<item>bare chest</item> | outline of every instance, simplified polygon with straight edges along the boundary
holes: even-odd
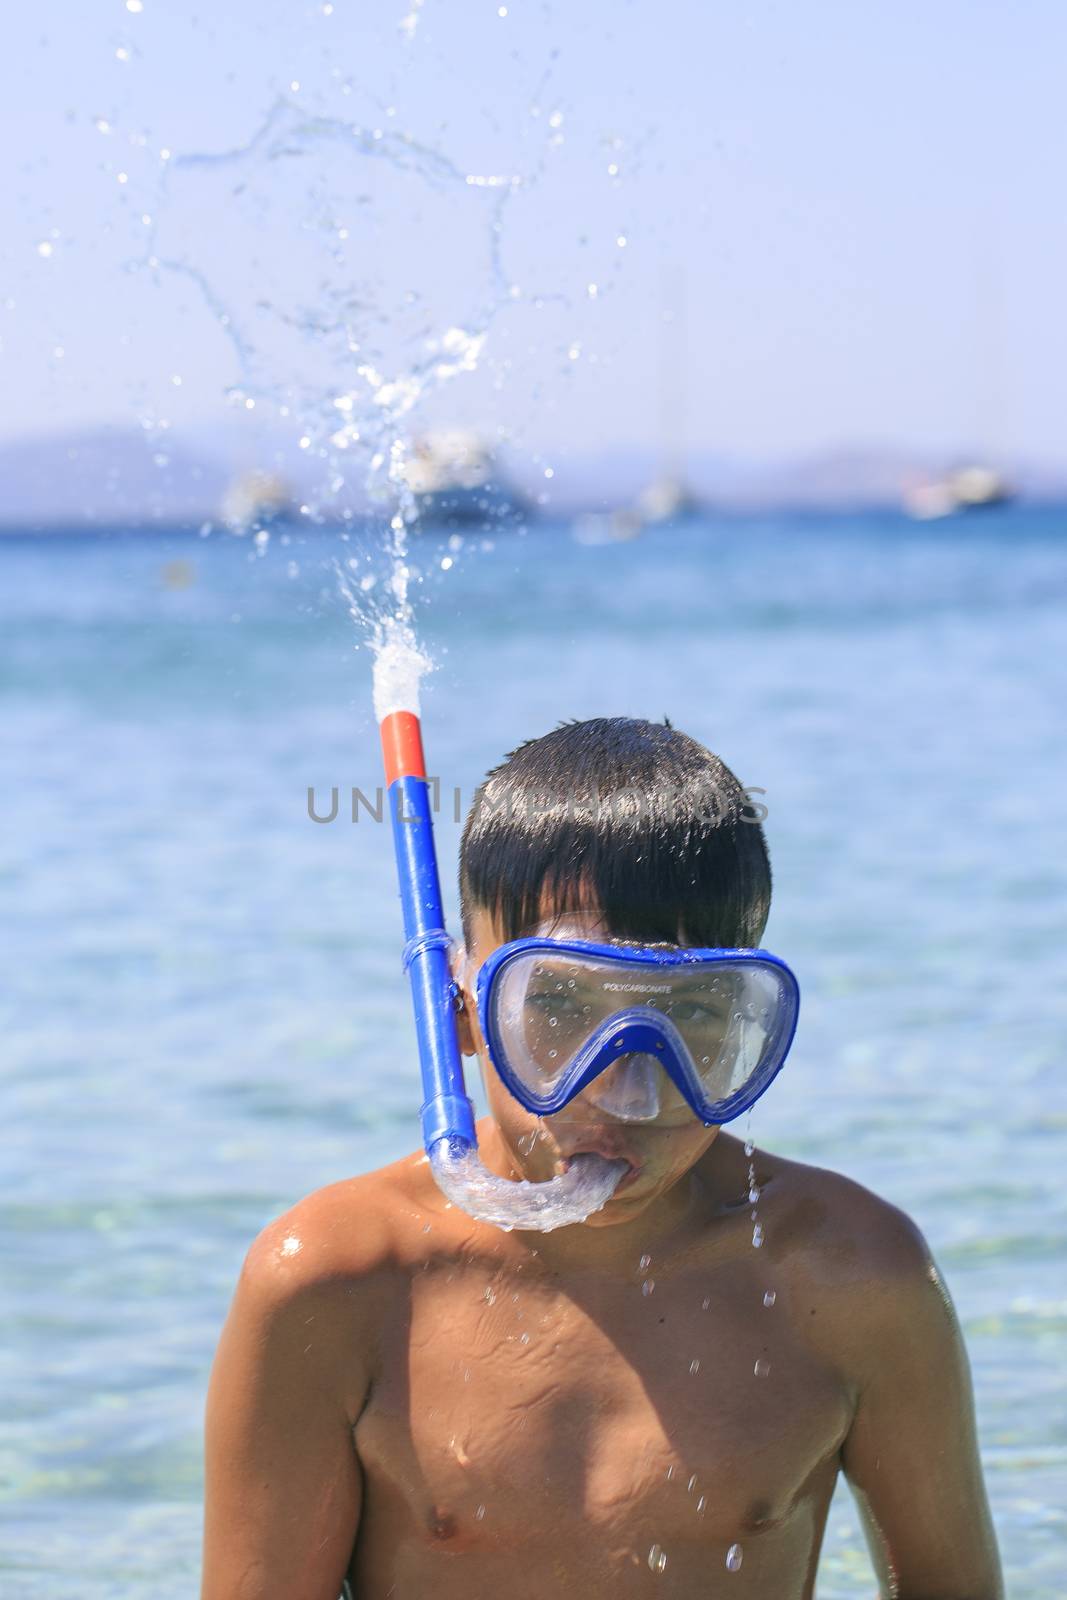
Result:
[[[583,1290],[472,1269],[426,1273],[415,1279],[405,1315],[392,1332],[373,1399],[358,1425],[356,1440],[367,1484],[368,1514],[377,1506],[400,1533],[455,1551],[594,1537],[609,1546],[725,1541],[780,1527],[839,1444],[847,1424],[847,1402],[835,1377],[808,1353],[791,1328],[788,1308],[777,1295],[768,1308],[762,1280],[721,1272]]]

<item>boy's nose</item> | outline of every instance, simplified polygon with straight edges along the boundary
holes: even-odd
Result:
[[[647,1121],[656,1117],[660,1110],[660,1085],[664,1072],[656,1057],[646,1054],[629,1054],[620,1057],[586,1088],[585,1097],[597,1108],[620,1120],[631,1121]]]

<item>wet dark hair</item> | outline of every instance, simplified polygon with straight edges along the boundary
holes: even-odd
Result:
[[[758,814],[735,776],[715,754],[669,724],[617,717],[565,722],[547,735],[522,743],[489,773],[476,793],[463,830],[460,852],[460,896],[464,937],[470,944],[472,911],[477,906],[491,913],[507,940],[525,935],[546,914],[595,906],[605,913],[606,931],[618,938],[709,946],[758,946],[770,908],[772,870]]]

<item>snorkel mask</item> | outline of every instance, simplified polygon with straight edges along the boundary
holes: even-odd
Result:
[[[525,1110],[541,1117],[558,1112],[580,1095],[612,1118],[629,1122],[697,1118],[707,1125],[724,1123],[742,1114],[764,1092],[784,1062],[795,1030],[799,998],[796,979],[784,962],[762,950],[676,948],[545,935],[511,941],[493,952],[476,975],[479,1020],[492,1065]],[[424,665],[413,644],[394,640],[380,652],[375,668],[375,697],[389,797],[405,934],[403,961],[411,983],[424,1096],[421,1114],[423,1141],[436,1181],[446,1196],[468,1215],[501,1227],[547,1231],[584,1221],[608,1202],[629,1167],[590,1152],[574,1155],[566,1172],[546,1182],[510,1181],[488,1171],[479,1158],[473,1108],[467,1095],[454,1017],[461,994],[451,971],[452,942],[445,930],[418,709],[418,680]]]

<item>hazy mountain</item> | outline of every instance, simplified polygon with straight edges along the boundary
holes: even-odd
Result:
[[[10,530],[58,527],[191,523],[217,517],[224,492],[235,478],[259,466],[280,474],[298,499],[314,495],[316,477],[326,469],[286,437],[264,433],[255,437],[223,427],[176,434],[114,428],[0,441],[0,527]],[[749,461],[695,452],[687,462],[686,485],[701,502],[726,509],[860,509],[898,506],[907,485],[937,476],[956,463],[913,450],[866,447],[839,450],[783,462]],[[629,506],[664,470],[657,450],[621,447],[593,455],[571,456],[562,450],[552,457],[550,479],[545,476],[546,463],[514,450],[501,456],[501,472],[549,514]],[[1022,494],[1034,500],[1067,500],[1067,468],[1037,463],[997,463]],[[362,510],[363,496],[355,489],[349,504]]]
[[[0,523],[11,528],[190,521],[210,513],[218,504],[229,477],[227,466],[165,434],[148,435],[140,430],[103,429],[67,435],[43,436],[0,442]]]

